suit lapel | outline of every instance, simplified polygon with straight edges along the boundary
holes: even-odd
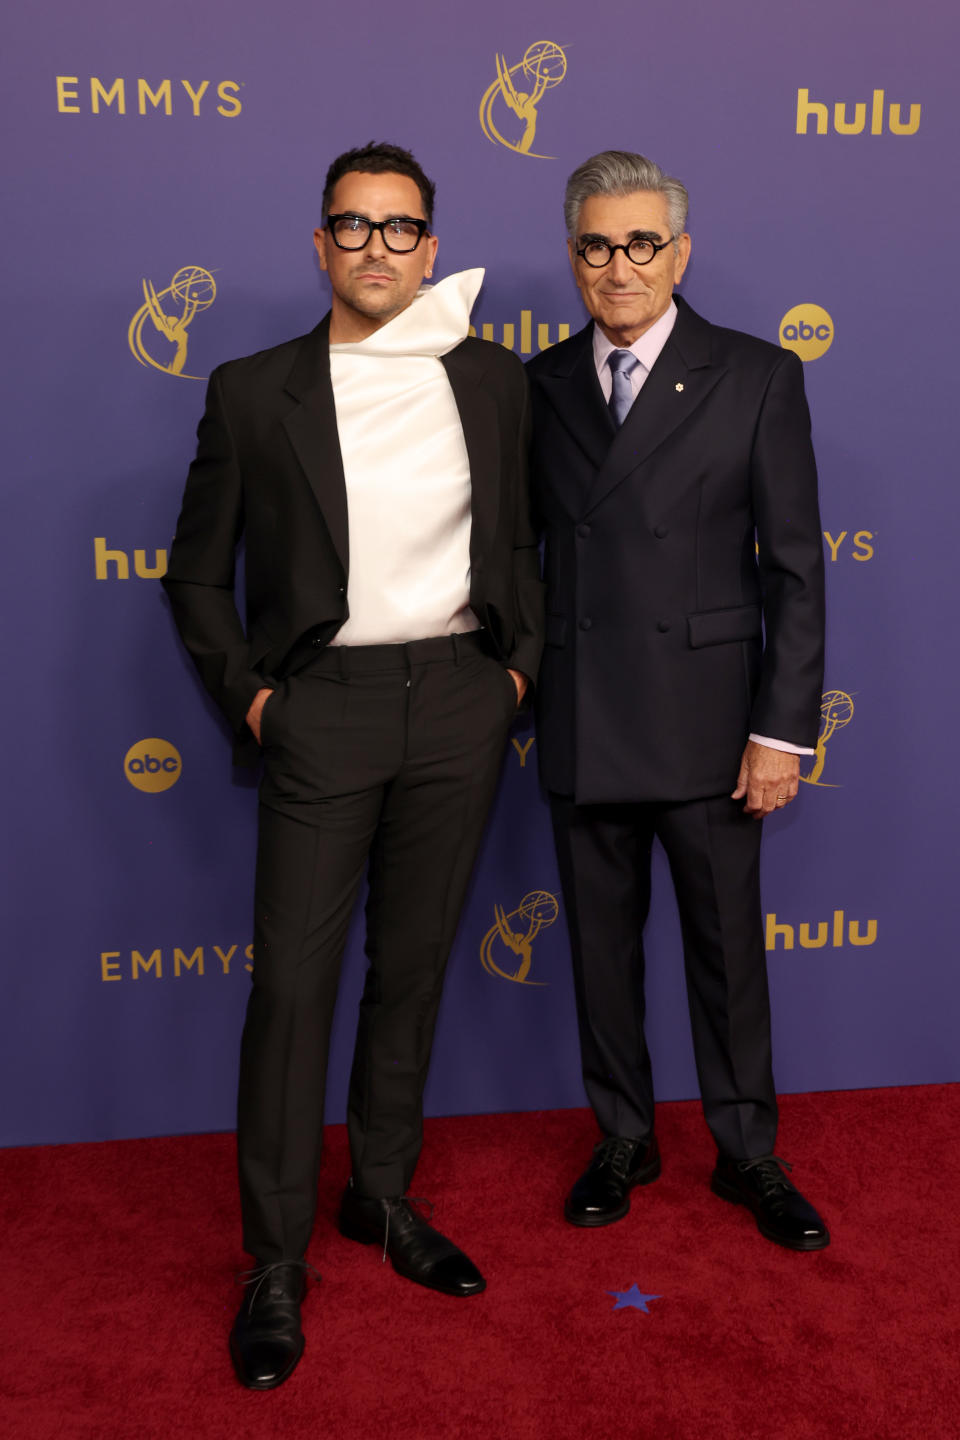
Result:
[[[463,343],[440,358],[452,389],[459,414],[468,456],[471,481],[471,531],[470,548],[471,572],[475,575],[482,567],[483,559],[492,549],[499,509],[501,461],[497,405],[491,393],[479,384],[486,367],[474,346]]]
[[[297,403],[282,423],[318,503],[345,573],[349,570],[349,536],[347,499],[329,362],[329,314],[304,340],[284,388]],[[489,550],[495,533],[499,501],[500,450],[497,409],[493,398],[478,385],[484,369],[471,352],[472,348],[460,345],[441,359],[455,398],[462,425],[471,473],[471,564],[474,569]]]
[[[724,367],[714,362],[709,325],[680,298],[676,298],[679,313],[672,332],[599,469],[587,500],[586,511],[592,510],[615,488],[654,453],[676,429],[687,422],[724,374]]]
[[[616,430],[597,377],[593,353],[593,322],[578,332],[557,356],[557,369],[539,374],[538,382],[561,424],[580,448],[595,469],[601,469],[609,452]]]
[[[349,542],[347,500],[329,363],[329,314],[303,341],[284,388],[298,404],[283,420],[283,425],[319,505],[345,575],[349,569]]]

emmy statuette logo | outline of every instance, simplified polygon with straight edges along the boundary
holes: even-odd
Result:
[[[483,967],[489,974],[520,984],[544,987],[547,983],[528,979],[532,963],[532,948],[537,935],[556,921],[559,913],[559,904],[555,896],[546,891],[533,891],[524,896],[519,905],[514,911],[507,913],[498,905],[494,906],[495,923],[481,941],[480,954]]]
[[[808,303],[794,306],[783,317],[778,334],[781,347],[794,351],[802,361],[807,362],[820,358],[829,349],[834,337],[834,324],[828,312],[820,306]]]
[[[197,314],[209,308],[216,298],[216,284],[212,274],[201,266],[184,266],[175,272],[167,288],[158,293],[149,279],[142,280],[144,302],[131,319],[128,331],[128,343],[131,351],[140,364],[183,378],[200,379],[205,377],[187,374],[184,369],[187,359],[189,328]],[[146,330],[148,320],[153,329]]]
[[[567,64],[566,54],[561,46],[552,41],[542,40],[531,44],[517,63],[510,65],[501,53],[496,56],[497,77],[486,90],[480,104],[479,116],[482,129],[488,139],[517,153],[535,158],[555,158],[532,151],[539,115],[538,107],[547,91],[559,85],[566,76]],[[519,130],[519,138],[511,139],[499,128],[501,124],[515,136]]]
[[[808,775],[801,774],[800,779],[806,783],[827,788],[841,788],[837,785],[822,781],[821,777],[826,762],[826,745],[835,733],[849,724],[854,716],[854,703],[852,697],[844,691],[836,690],[822,694],[820,732],[816,747],[814,763]]]
[[[181,756],[175,746],[163,739],[153,737],[140,740],[130,748],[124,758],[124,773],[130,784],[140,791],[148,793],[159,793],[172,787],[180,777],[182,766]]]

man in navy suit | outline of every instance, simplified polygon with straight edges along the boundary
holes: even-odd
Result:
[[[823,666],[823,561],[815,466],[800,362],[794,354],[745,334],[711,325],[674,294],[690,258],[686,189],[644,156],[615,151],[593,156],[569,178],[565,203],[570,263],[591,321],[582,331],[529,362],[534,422],[533,483],[546,534],[547,631],[537,699],[540,770],[550,801],[573,954],[584,1080],[604,1138],[565,1202],[565,1217],[576,1226],[604,1225],[627,1215],[631,1189],[659,1176],[651,1068],[643,1031],[644,925],[649,904],[651,843],[658,836],[668,856],[680,913],[693,1038],[704,1112],[719,1151],[711,1187],[720,1197],[749,1206],[766,1238],[795,1250],[815,1250],[830,1242],[823,1220],[788,1180],[774,1151],[778,1111],[771,1067],[769,1004],[759,886],[761,820],[797,797],[800,754],[812,752],[817,737]]]

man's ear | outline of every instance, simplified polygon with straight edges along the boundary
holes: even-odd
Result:
[[[576,243],[573,238],[568,238],[566,242],[568,257],[576,284],[579,288],[580,282],[577,267],[577,257],[575,245]]]
[[[677,237],[674,268],[674,285],[679,284],[689,261],[692,243],[689,233],[684,233]]]
[[[328,269],[326,254],[326,248],[328,237],[327,232],[325,228],[317,228],[314,232],[314,243],[321,269],[325,271]]]
[[[427,239],[427,248],[428,256],[424,273],[425,279],[431,279],[436,258],[438,247],[438,238],[430,235]]]

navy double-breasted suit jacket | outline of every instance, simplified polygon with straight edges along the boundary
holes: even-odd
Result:
[[[816,744],[823,673],[823,561],[816,474],[800,360],[792,353],[759,339],[707,323],[679,298],[677,323],[621,428],[615,429],[595,372],[591,325],[529,361],[533,423],[532,484],[546,543],[547,629],[537,697],[539,765],[547,789],[588,804],[613,801],[684,801],[732,791],[744,745],[751,732],[804,746]]]

